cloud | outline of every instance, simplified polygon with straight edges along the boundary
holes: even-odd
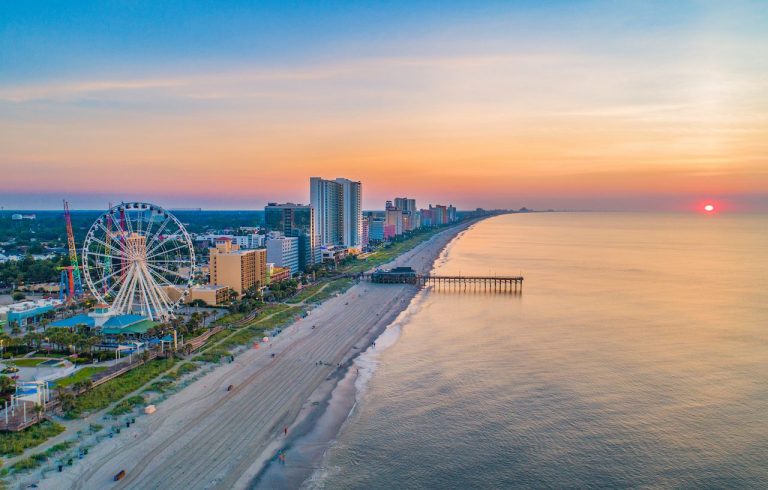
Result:
[[[125,95],[153,94],[159,92],[166,92],[180,98],[233,98],[259,94],[259,88],[284,83],[351,81],[386,75],[387,79],[398,73],[409,73],[421,70],[448,70],[456,72],[482,68],[538,66],[569,62],[573,62],[573,57],[561,54],[550,54],[498,55],[411,57],[385,57],[350,60],[346,62],[286,67],[268,67],[248,70],[234,69],[220,71],[214,70],[191,74],[179,74],[133,79],[114,79],[104,78],[36,84],[21,84],[0,86],[0,100],[17,103],[44,101],[72,101],[81,98],[119,98]],[[271,96],[274,92],[264,92],[264,96]],[[235,93],[225,89],[239,88]]]

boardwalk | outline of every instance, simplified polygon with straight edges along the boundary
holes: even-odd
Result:
[[[37,411],[35,403],[30,401],[20,401],[14,403],[13,407],[9,406],[7,410],[0,410],[0,431],[19,431],[31,426],[45,419],[44,413]]]

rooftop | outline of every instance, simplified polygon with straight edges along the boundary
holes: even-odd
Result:
[[[199,286],[195,286],[191,289],[198,290],[207,290],[214,291],[228,288],[228,286],[222,285],[197,285]]]
[[[95,322],[93,318],[86,314],[79,314],[74,316],[55,321],[50,324],[51,327],[59,327],[70,328],[74,327],[78,325],[86,325],[90,327],[95,326]]]
[[[108,335],[116,335],[128,333],[144,334],[150,329],[157,325],[157,323],[148,319],[144,319],[125,327],[108,327],[105,325],[101,332]]]
[[[113,327],[116,328],[124,328],[145,320],[144,316],[132,314],[125,314],[123,315],[117,315],[110,318],[104,323],[103,328],[105,329]]]

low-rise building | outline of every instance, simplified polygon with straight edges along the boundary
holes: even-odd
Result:
[[[14,221],[27,220],[35,220],[36,218],[36,214],[22,214],[16,213],[11,215],[11,219]]]
[[[269,282],[272,283],[280,282],[291,278],[291,273],[289,268],[277,266],[271,263],[268,263]]]
[[[255,233],[246,235],[233,236],[232,238],[233,242],[237,244],[241,249],[254,249],[259,248],[264,246],[265,242],[265,235]]]
[[[347,247],[339,246],[324,246],[321,250],[322,254],[322,258],[323,262],[337,262],[346,258],[349,254],[349,250]]]
[[[33,301],[24,301],[5,306],[0,307],[0,321],[2,321],[8,326],[16,325],[22,328],[29,325],[37,325],[44,318],[45,314],[62,305],[62,301],[55,299],[45,299]]]
[[[223,285],[200,285],[191,287],[185,301],[187,304],[200,300],[211,306],[217,306],[226,303],[229,299],[230,288]]]

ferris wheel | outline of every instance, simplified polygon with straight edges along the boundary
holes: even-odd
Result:
[[[182,224],[177,218],[160,206],[141,202],[120,203],[111,208],[94,222],[86,236],[82,252],[82,268],[85,281],[93,295],[101,302],[109,305],[110,314],[139,314],[153,320],[166,320],[172,317],[174,310],[188,293],[193,281],[195,261],[194,250],[191,238]]]

